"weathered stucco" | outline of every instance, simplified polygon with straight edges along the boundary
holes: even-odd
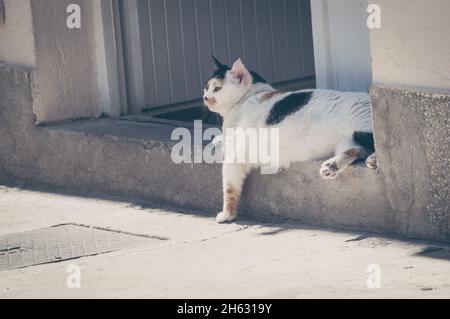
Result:
[[[448,16],[450,2],[446,0],[436,0],[429,2],[418,0],[402,0],[394,1],[382,0],[369,2],[379,5],[381,10],[381,28],[370,30],[373,78],[375,85],[372,91],[374,126],[380,169],[387,197],[391,206],[397,214],[396,223],[403,233],[423,234],[438,232],[449,239],[450,191],[449,179],[450,155],[450,97],[445,94],[450,92],[450,44],[450,20]]]
[[[444,0],[425,1],[421,0],[371,0],[370,2],[379,5],[381,9],[381,29],[371,29],[370,35],[373,75],[374,83],[393,86],[424,88],[429,91],[450,92],[450,31],[450,20],[448,15],[450,11],[450,1]]]
[[[4,0],[5,10],[5,18],[6,22],[4,25],[0,25],[0,60],[10,64],[29,66],[35,66],[35,50],[33,30],[31,8],[29,0]]]
[[[66,25],[67,14],[65,8],[74,1],[68,0],[33,0],[31,3],[35,32],[37,68],[33,74],[33,93],[34,99],[33,109],[37,123],[49,122],[67,119],[96,117],[100,115],[101,111],[100,95],[97,82],[95,40],[94,24],[92,12],[92,0],[80,0],[76,2],[81,8],[81,29],[69,29]]]
[[[95,117],[101,115],[101,108],[99,84],[97,74],[96,48],[93,16],[92,1],[88,0],[77,1],[81,8],[81,29],[69,29],[66,25],[67,16],[66,7],[74,1],[66,0],[5,0],[6,24],[0,27],[0,62],[33,68],[33,110],[37,124],[62,120]]]
[[[374,86],[372,92],[372,96],[376,145],[381,176],[390,205],[396,213],[396,223],[403,233],[424,235],[434,231],[439,232],[450,239],[450,95],[445,95],[378,87]]]

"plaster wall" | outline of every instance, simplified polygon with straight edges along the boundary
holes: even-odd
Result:
[[[385,86],[391,86],[416,88],[445,93],[450,92],[450,20],[448,15],[450,11],[450,0],[434,0],[430,1],[416,0],[377,0],[369,2],[380,5],[381,11],[381,29],[371,29],[370,36],[370,42],[372,59],[373,79],[375,84],[381,84]]]
[[[69,29],[66,25],[67,16],[66,7],[74,1],[68,0],[33,0],[31,4],[36,38],[36,68],[33,74],[33,110],[37,124],[69,119],[97,117],[101,114],[100,92],[98,86],[94,24],[92,12],[92,1],[88,0],[77,1],[81,8],[81,29]]]
[[[32,68],[33,111],[36,124],[52,122],[63,120],[97,117],[101,114],[102,108],[101,104],[97,63],[97,52],[93,2],[89,0],[83,0],[77,1],[81,8],[81,29],[69,29],[66,25],[66,20],[69,15],[66,11],[67,6],[73,2],[69,0],[5,0],[6,23],[0,27],[0,62]]]
[[[0,60],[9,64],[23,65],[31,67],[35,66],[36,62],[34,38],[32,20],[32,15],[30,1],[28,0],[4,0],[5,14],[5,24],[0,26]]]

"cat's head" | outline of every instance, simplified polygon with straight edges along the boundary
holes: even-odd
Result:
[[[203,100],[208,109],[221,115],[225,114],[242,99],[255,84],[260,83],[265,83],[265,80],[255,72],[248,70],[241,60],[241,59],[236,60],[231,68],[228,66],[221,63],[213,55],[213,58],[216,68],[211,78],[207,82],[204,91]]]

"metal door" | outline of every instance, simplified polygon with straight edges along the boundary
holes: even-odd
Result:
[[[314,65],[310,0],[127,0],[121,2],[122,33],[124,49],[129,113],[136,114],[142,110],[174,105],[184,105],[198,100],[202,94],[204,83],[209,77],[213,69],[211,54],[215,55],[222,61],[229,64],[239,57],[253,70],[259,73],[271,83],[297,83],[314,76]]]

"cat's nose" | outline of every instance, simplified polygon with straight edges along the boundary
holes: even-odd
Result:
[[[204,103],[208,106],[214,106],[216,103],[216,99],[214,97],[210,97],[204,96],[203,99],[204,99]]]

